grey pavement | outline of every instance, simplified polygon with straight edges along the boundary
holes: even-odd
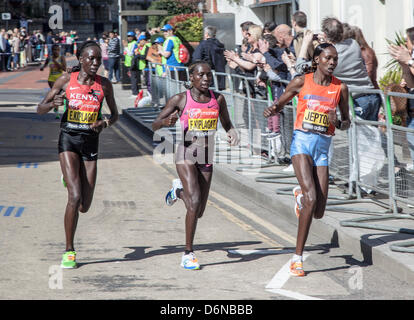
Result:
[[[324,218],[319,220],[314,219],[311,228],[311,233],[316,234],[328,243],[338,246],[352,253],[355,258],[370,265],[375,265],[392,274],[400,280],[414,283],[414,253],[397,251],[401,244],[414,245],[414,210],[402,203],[397,204],[403,211],[399,214],[381,214],[386,211],[387,199],[377,199],[373,197],[363,198],[363,201],[337,200],[345,196],[346,188],[338,181],[330,187],[328,205]],[[287,166],[275,165],[258,169],[252,168],[259,164],[266,165],[263,161],[250,158],[244,149],[230,148],[222,140],[216,153],[215,175],[214,179],[228,186],[228,196],[231,197],[231,190],[235,190],[272,211],[275,215],[261,216],[260,212],[255,213],[276,227],[282,219],[296,224],[296,217],[293,211],[293,196],[290,190],[298,183],[292,172],[286,172]],[[152,120],[158,112],[158,108],[133,108],[133,100],[129,95],[116,87],[115,92],[119,107],[123,114],[150,136],[154,135],[151,128]],[[365,223],[366,228],[354,227],[353,219],[366,219],[370,220],[360,222]],[[379,220],[371,220],[378,216]],[[350,226],[342,226],[349,222]]]

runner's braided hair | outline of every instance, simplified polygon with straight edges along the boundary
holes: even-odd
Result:
[[[206,64],[207,65],[211,68],[210,64],[208,62],[201,60],[196,60],[189,65],[188,70],[190,76],[195,70],[198,65]],[[188,79],[188,82],[184,84],[184,87],[187,89],[191,89],[192,87],[192,85],[190,81]]]
[[[83,42],[76,54],[76,56],[79,62],[79,59],[83,53],[84,50],[89,47],[94,46],[95,46],[101,50],[100,45],[96,42],[92,40],[88,40],[88,41]],[[73,67],[71,72],[75,72],[80,71],[81,68],[80,63],[78,65]]]

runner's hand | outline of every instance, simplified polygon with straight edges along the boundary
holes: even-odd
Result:
[[[336,110],[330,110],[328,114],[328,121],[333,125],[336,127],[337,125],[337,121],[338,121],[337,117]]]
[[[63,93],[55,95],[52,102],[53,104],[53,108],[56,108],[63,105],[64,103],[65,96],[65,92],[63,92]]]
[[[170,127],[174,126],[177,121],[179,117],[178,116],[178,110],[176,110],[165,119],[164,120],[164,126],[169,127]]]
[[[240,140],[237,131],[233,128],[227,132],[228,141],[231,146],[235,146],[239,145]]]
[[[276,107],[277,106],[273,105],[269,107],[264,110],[263,114],[265,118],[267,118],[275,114],[276,108]]]
[[[96,121],[90,125],[90,128],[94,131],[98,133],[99,133],[106,127],[105,122],[104,120],[100,120]]]

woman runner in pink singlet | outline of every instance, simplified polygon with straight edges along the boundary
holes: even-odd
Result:
[[[56,107],[63,105],[65,109],[61,121],[61,129],[58,146],[60,163],[62,172],[62,181],[67,188],[68,194],[68,199],[65,212],[64,224],[66,237],[66,251],[62,256],[61,268],[77,268],[76,253],[74,246],[74,237],[80,212],[87,212],[92,202],[96,181],[99,135],[101,131],[116,122],[118,118],[118,111],[114,98],[112,85],[109,80],[96,74],[101,64],[101,49],[95,41],[85,41],[77,53],[80,67],[74,67],[71,73],[64,74],[56,80],[51,90],[37,108],[38,114],[44,114]],[[111,114],[109,119],[104,118],[101,111],[104,98],[105,98]]]
[[[172,97],[167,101],[166,105],[152,125],[154,131],[167,127],[175,126],[176,120],[180,119],[181,127],[181,141],[176,152],[176,167],[179,179],[173,180],[172,189],[167,193],[166,200],[167,205],[173,205],[179,198],[184,201],[187,211],[185,223],[186,237],[185,251],[182,257],[181,266],[186,269],[197,270],[200,266],[193,250],[193,242],[198,219],[202,217],[207,203],[213,170],[214,137],[216,132],[219,119],[228,136],[230,145],[237,145],[239,141],[237,133],[230,120],[225,99],[222,95],[209,90],[212,80],[212,74],[210,66],[205,62],[199,61],[192,64],[189,69],[191,88],[185,92],[180,93]]]

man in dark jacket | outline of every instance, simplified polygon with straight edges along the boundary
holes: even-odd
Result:
[[[217,29],[213,26],[208,26],[204,28],[204,40],[201,41],[199,45],[195,50],[192,57],[192,61],[200,60],[208,62],[211,66],[212,70],[215,70],[216,72],[225,73],[225,66],[227,62],[224,56],[224,51],[225,49],[224,44],[215,38]],[[226,80],[225,76],[217,75],[218,90],[225,90],[226,86]]]

